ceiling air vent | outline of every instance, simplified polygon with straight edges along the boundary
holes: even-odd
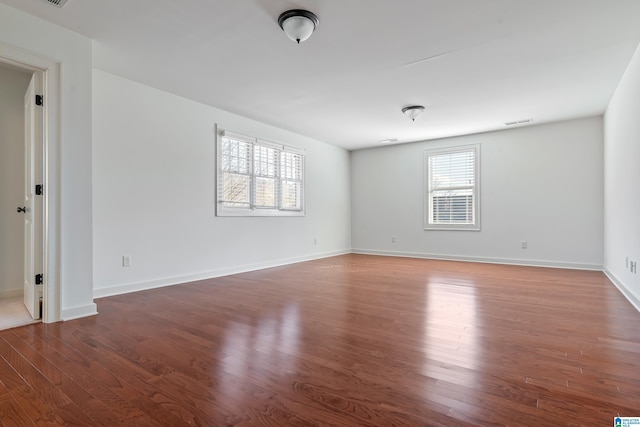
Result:
[[[505,122],[503,123],[507,126],[521,125],[524,124],[533,122],[533,119],[531,118],[527,119],[523,119],[515,121]]]
[[[44,0],[48,3],[56,7],[61,8],[66,4],[68,0]]]

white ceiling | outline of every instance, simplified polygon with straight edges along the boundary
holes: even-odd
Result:
[[[538,123],[602,114],[640,39],[640,0],[209,0],[70,0],[61,10],[42,0],[0,0],[1,2],[94,38],[94,67],[166,91],[348,149],[382,145],[378,141],[396,138],[400,143],[507,128],[504,123],[531,118]],[[287,38],[276,23],[280,13],[291,8],[305,8],[317,14],[321,23],[311,38],[298,46]],[[413,123],[401,114],[401,107],[411,104],[426,105],[426,112]]]

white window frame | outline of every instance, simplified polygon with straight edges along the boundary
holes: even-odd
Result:
[[[217,162],[216,185],[216,216],[305,216],[305,152],[301,149],[252,137],[222,129],[216,126],[216,158]],[[224,201],[224,175],[225,171],[223,167],[223,152],[222,147],[224,137],[241,143],[250,145],[247,171],[244,175],[249,179],[249,199],[245,206],[230,206],[230,203]],[[270,151],[275,149],[277,158],[273,174],[262,175],[255,170],[254,155],[257,147],[265,148]],[[274,206],[259,206],[256,202],[256,181],[261,178],[265,180],[275,179],[275,198],[276,202]],[[287,180],[282,175],[281,161],[283,152],[300,158],[300,180]],[[299,208],[288,208],[283,206],[282,187],[285,180],[289,182],[299,182],[300,188],[300,195]]]
[[[459,230],[480,231],[480,144],[471,145],[439,148],[425,150],[424,155],[424,230]],[[472,196],[472,207],[471,222],[467,223],[449,223],[445,222],[441,223],[430,221],[433,217],[433,191],[431,179],[430,158],[437,156],[460,153],[465,152],[473,152],[474,158],[473,184],[466,186],[456,186],[440,188],[440,190],[471,190]]]

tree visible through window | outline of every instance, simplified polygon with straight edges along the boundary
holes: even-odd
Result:
[[[427,187],[425,201],[425,229],[456,229],[479,230],[479,187],[478,183],[479,171],[479,145],[472,146],[425,150],[425,182]]]
[[[303,195],[304,189],[304,155],[301,150],[255,139],[223,130],[218,137],[218,204],[217,215],[231,215],[247,216],[264,215],[304,215]]]

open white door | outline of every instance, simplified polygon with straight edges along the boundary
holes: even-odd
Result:
[[[37,204],[34,199],[35,188],[36,158],[38,154],[40,127],[41,123],[40,118],[42,114],[35,105],[38,77],[35,72],[25,94],[25,169],[24,190],[25,198],[23,207],[18,207],[18,212],[23,212],[24,216],[24,294],[24,304],[33,318],[38,320],[41,316],[40,307],[41,284],[36,284],[36,274],[35,270],[36,260],[36,234],[37,230],[35,224],[36,218],[40,216],[36,214]]]

